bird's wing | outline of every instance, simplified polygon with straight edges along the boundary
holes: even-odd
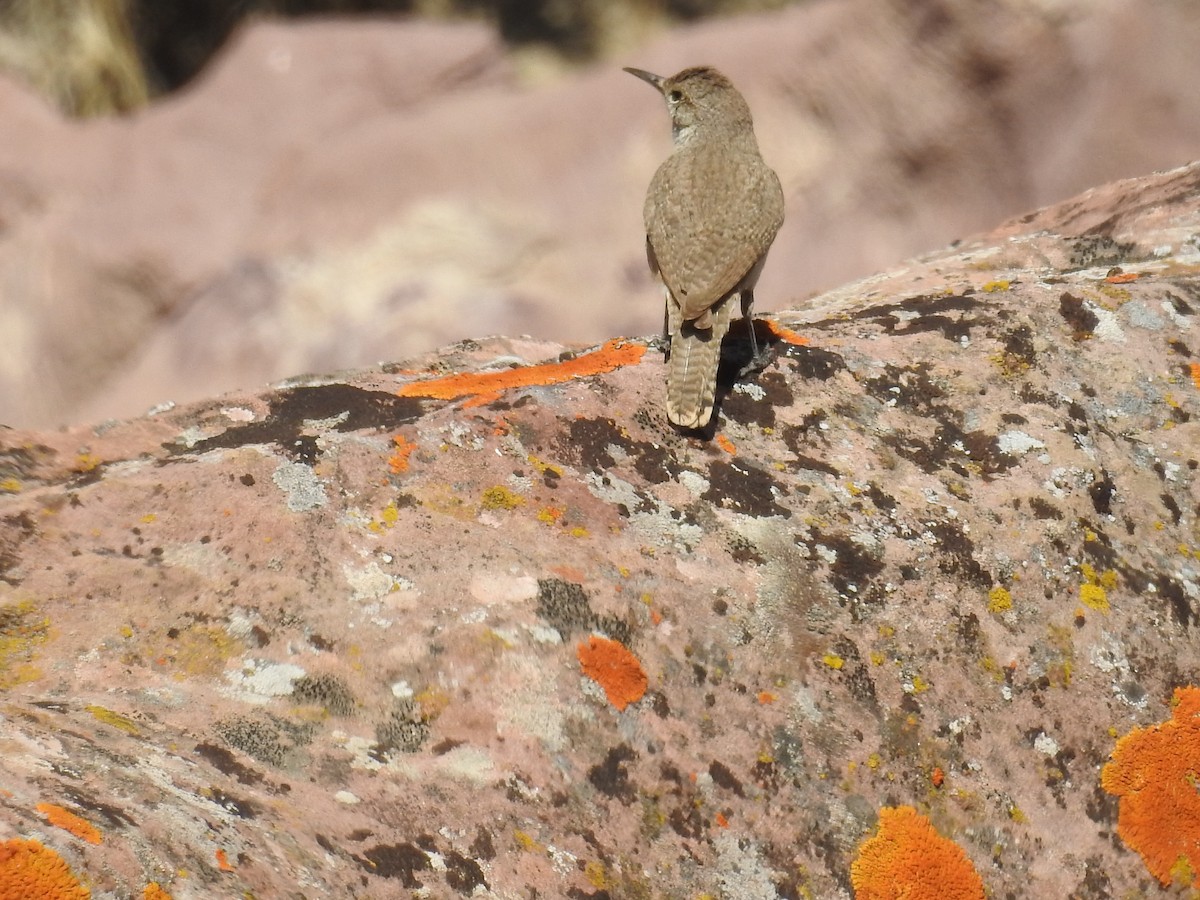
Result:
[[[719,146],[711,149],[699,148],[673,153],[656,172],[648,192],[644,213],[648,241],[661,276],[681,308],[684,319],[696,319],[733,290],[769,248],[783,221],[783,194],[777,175],[755,154],[725,155]]]

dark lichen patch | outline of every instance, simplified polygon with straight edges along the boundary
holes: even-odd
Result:
[[[1038,519],[1049,520],[1049,519],[1058,520],[1063,519],[1063,513],[1055,505],[1040,497],[1030,497],[1029,504],[1031,510]]]
[[[709,487],[702,496],[706,500],[718,506],[756,517],[782,516],[790,519],[791,511],[779,505],[775,498],[787,495],[787,490],[766,471],[741,460],[715,461],[709,466],[708,475]]]
[[[394,844],[377,845],[365,851],[362,858],[354,857],[366,870],[381,877],[399,879],[406,888],[416,889],[423,887],[422,882],[416,877],[418,873],[431,870],[432,864],[428,854],[413,843]]]
[[[1117,242],[1110,236],[1115,220],[1111,218],[1091,229],[1083,235],[1067,240],[1070,249],[1069,264],[1071,270],[1120,265],[1138,260],[1132,255],[1136,245],[1130,242]]]
[[[558,451],[567,459],[593,472],[605,472],[616,467],[617,463],[610,448],[620,448],[632,461],[637,472],[651,484],[669,481],[678,474],[679,466],[673,454],[665,446],[632,438],[626,429],[610,418],[577,418],[570,422],[566,432],[557,442]]]
[[[785,425],[782,430],[782,437],[791,454],[782,460],[789,471],[810,470],[838,477],[842,474],[832,465],[803,451],[813,446],[813,438],[819,436],[821,441],[825,443],[819,429],[819,422],[825,421],[823,409],[809,414],[800,425]]]
[[[1088,857],[1084,863],[1084,876],[1070,895],[1073,900],[1109,900],[1114,894],[1111,881],[1103,866],[1100,857]]]
[[[855,321],[869,320],[884,327],[887,333],[901,336],[933,331],[940,332],[946,339],[957,343],[969,336],[971,328],[989,324],[991,318],[979,315],[968,315],[969,312],[978,312],[982,304],[974,296],[963,295],[920,295],[895,303],[881,304],[866,308],[850,316]]]
[[[1159,498],[1171,516],[1172,524],[1179,525],[1182,518],[1182,512],[1176,500],[1169,493],[1162,493]]]
[[[807,548],[809,561],[815,561],[824,557],[817,547],[834,552],[835,558],[829,565],[831,585],[843,600],[850,601],[857,617],[862,603],[881,601],[883,596],[882,589],[873,582],[885,566],[882,544],[867,545],[854,540],[850,535],[842,533],[824,533],[814,526],[811,539]]]
[[[311,742],[316,727],[306,723],[290,723],[273,716],[266,718],[251,718],[244,715],[218,721],[214,726],[214,732],[228,745],[263,763],[277,767],[284,766],[300,747]]]
[[[1032,328],[1028,325],[1021,325],[1010,330],[1003,335],[1003,349],[1000,361],[1002,371],[1007,375],[1017,375],[1035,366],[1038,356],[1035,347]]]
[[[236,816],[245,819],[256,819],[259,813],[259,807],[255,802],[229,794],[217,787],[210,787],[204,793],[209,800]]]
[[[844,358],[835,352],[822,348],[810,346],[789,345],[785,355],[796,362],[796,372],[801,378],[827,381],[839,372],[848,369]]]
[[[780,372],[765,372],[756,381],[757,390],[733,390],[722,401],[721,410],[727,419],[742,424],[753,424],[763,428],[774,428],[776,421],[776,409],[793,405],[794,399],[786,378]]]
[[[26,511],[0,519],[0,581],[13,586],[20,585],[21,579],[11,573],[20,565],[20,546],[37,533],[36,522],[33,516]]]
[[[321,455],[314,436],[305,434],[305,421],[323,420],[331,422],[331,430],[341,432],[368,430],[390,430],[418,419],[423,411],[420,401],[414,398],[403,398],[391,393],[367,390],[344,384],[287,389],[269,398],[269,411],[263,421],[233,426],[218,435],[197,442],[190,447],[175,443],[163,445],[173,457],[199,454],[213,450],[274,443],[294,461],[310,464]]]
[[[959,524],[952,520],[931,523],[928,528],[935,538],[942,553],[938,563],[939,569],[946,574],[957,576],[968,583],[983,589],[989,589],[995,583],[993,576],[974,557],[974,544]]]
[[[538,616],[558,631],[564,640],[576,631],[589,632],[595,631],[628,646],[632,636],[631,629],[628,623],[614,615],[599,615],[591,608],[589,596],[580,584],[557,579],[539,579],[536,612]]]
[[[1099,324],[1099,317],[1085,306],[1084,301],[1068,292],[1064,292],[1060,298],[1059,313],[1066,322],[1071,331],[1072,338],[1076,341],[1083,341],[1092,337],[1095,329]]]
[[[454,850],[449,850],[443,856],[445,867],[445,877],[447,885],[458,892],[463,896],[470,896],[474,893],[476,888],[489,888],[482,869],[478,862]]]
[[[292,700],[297,703],[308,704],[323,707],[331,716],[347,716],[353,712],[356,704],[353,694],[341,679],[334,675],[325,673],[314,675],[304,675],[293,683]]]
[[[250,785],[260,784],[265,780],[263,775],[255,770],[242,764],[227,748],[208,743],[200,743],[195,748],[196,753],[225,775],[236,778],[239,783]]]
[[[396,701],[386,717],[375,726],[376,745],[372,750],[372,756],[378,759],[384,759],[392,752],[413,753],[420,749],[429,737],[431,728],[423,713],[413,700],[405,698]]]
[[[717,786],[733,792],[737,797],[745,797],[743,783],[737,778],[729,767],[719,761],[714,760],[710,765],[708,772],[713,781]]]
[[[749,539],[741,535],[734,533],[729,538],[727,542],[728,550],[735,561],[742,564],[751,563],[761,566],[765,561],[758,549]]]
[[[1179,624],[1185,627],[1195,624],[1200,624],[1200,615],[1190,602],[1182,586],[1174,579],[1166,575],[1159,575],[1154,583],[1158,594],[1165,600],[1173,619]]]
[[[1093,473],[1093,480],[1087,489],[1095,510],[1099,515],[1112,515],[1112,500],[1116,492],[1116,486],[1107,470],[1103,470],[1098,474]]]
[[[636,790],[630,780],[627,764],[637,759],[637,754],[626,744],[622,743],[608,751],[603,762],[593,766],[588,770],[587,777],[589,783],[604,795],[618,800],[628,806],[636,797]]]
[[[894,401],[895,405],[920,415],[928,416],[945,410],[944,404],[938,403],[947,396],[947,391],[930,375],[931,365],[925,361],[908,366],[886,365],[882,374],[864,381],[863,385],[867,394],[882,402],[887,403]]]
[[[879,510],[886,513],[890,513],[896,509],[898,502],[895,497],[883,491],[876,483],[872,482],[868,486],[863,492]]]

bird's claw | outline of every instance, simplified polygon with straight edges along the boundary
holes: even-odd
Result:
[[[737,378],[744,378],[762,371],[775,361],[777,355],[773,346],[768,346],[763,348],[748,361],[738,372]]]

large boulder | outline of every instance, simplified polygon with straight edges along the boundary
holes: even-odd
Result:
[[[778,359],[753,380],[724,386],[715,441],[675,434],[664,425],[662,365],[640,337],[582,350],[515,337],[464,342],[405,363],[234,394],[107,426],[0,433],[0,734],[5,774],[0,811],[0,863],[55,851],[99,895],[243,896],[846,897],[878,885],[955,879],[965,896],[1096,898],[1142,894],[1199,872],[1194,798],[1196,675],[1200,661],[1200,163],[1105,187],[759,323]],[[895,865],[878,861],[896,832],[917,843]],[[748,350],[736,330],[726,349],[731,372]],[[1101,773],[1120,736],[1137,729],[1117,764]]]
[[[0,423],[40,426],[134,414],[165,400],[187,401],[305,371],[326,371],[412,355],[460,338],[500,332],[570,342],[653,330],[661,316],[642,252],[641,201],[652,173],[670,147],[662,102],[613,64],[530,87],[519,81],[497,38],[482,26],[387,20],[317,20],[298,23],[256,22],[239,31],[228,50],[190,88],[126,119],[64,122],[21,89],[0,82],[0,338]],[[670,32],[625,62],[663,72],[705,62],[723,68],[751,100],[764,153],[786,187],[789,214],[757,292],[764,309],[779,308],[1093,185],[1200,157],[1200,54],[1200,8],[1167,0],[981,4],[968,0],[848,0],[802,4],[774,13],[717,20]]]

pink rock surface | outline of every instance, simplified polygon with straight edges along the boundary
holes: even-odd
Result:
[[[659,315],[644,260],[640,213],[643,191],[670,146],[666,115],[653,93],[619,70],[618,62],[666,72],[701,62],[722,67],[751,101],[765,157],[784,179],[789,215],[761,281],[757,299],[767,310],[799,305],[802,299],[1104,181],[1184,163],[1200,155],[1200,8],[1168,0],[1067,0],[1050,4],[829,0],[676,30],[630,57],[533,87],[519,84],[496,39],[480,26],[377,20],[252,24],[193,87],[127,119],[67,123],[8,82],[0,83],[0,317],[0,422],[32,428],[136,414],[165,400],[188,401],[301,373],[362,366],[423,352],[460,338],[503,332],[573,343],[652,330]]]
[[[1116,802],[1098,784],[1116,735],[1166,718],[1172,689],[1196,679],[1200,620],[1200,164],[1102,188],[776,317],[776,363],[723,395],[718,441],[703,442],[664,429],[662,365],[636,338],[584,352],[526,338],[467,341],[406,364],[281,384],[97,428],[0,432],[0,838],[35,837],[61,853],[99,896],[129,897],[156,880],[177,897],[850,897],[849,866],[883,805],[915,805],[964,848],[993,897],[1114,897],[1158,890],[1137,856],[1116,837]],[[583,676],[577,646],[596,634],[626,645],[647,677],[647,692],[618,712],[602,685]],[[93,845],[47,823],[37,804],[56,803],[94,824],[104,839]],[[727,348],[731,369],[747,348],[735,339]]]

